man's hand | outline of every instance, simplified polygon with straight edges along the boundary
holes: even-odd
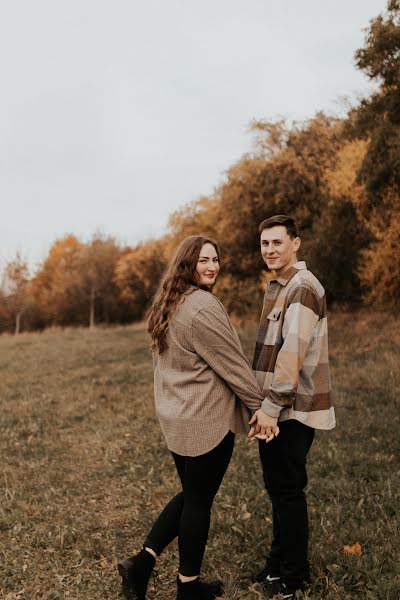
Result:
[[[251,426],[248,435],[249,438],[256,438],[265,440],[266,444],[279,434],[279,428],[277,424],[278,419],[276,417],[272,417],[266,413],[262,409],[258,409],[254,414],[252,418],[249,422]]]

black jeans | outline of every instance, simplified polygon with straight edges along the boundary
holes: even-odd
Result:
[[[230,431],[225,437],[215,448],[203,455],[195,457],[186,457],[172,453],[182,486],[182,491],[175,496],[166,506],[157,519],[146,539],[144,545],[154,550],[158,556],[172,540],[178,536],[180,563],[179,571],[181,575],[190,576],[199,575],[209,531],[210,523],[210,512],[214,498],[220,486],[232,455],[234,443],[234,434]]]
[[[273,517],[273,537],[270,553],[267,559],[267,566],[271,576],[280,576],[289,588],[301,588],[309,578],[308,547],[308,517],[306,497],[304,491],[307,484],[306,457],[314,438],[315,430],[295,420],[289,420],[279,423],[280,431],[279,435],[267,444],[263,441],[259,440],[259,452],[263,470],[264,482],[272,503]]]

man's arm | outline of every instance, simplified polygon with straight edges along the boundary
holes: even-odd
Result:
[[[262,404],[263,410],[272,417],[278,418],[282,409],[293,405],[297,390],[299,378],[299,373],[301,369],[321,314],[321,303],[314,289],[307,284],[301,284],[292,293],[289,298],[289,303],[285,314],[282,331],[283,343],[277,357],[272,381],[265,399]]]

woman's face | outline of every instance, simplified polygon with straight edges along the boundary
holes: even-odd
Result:
[[[212,244],[207,242],[202,246],[194,275],[196,280],[200,285],[204,285],[210,287],[214,284],[220,268],[218,255],[216,249]]]

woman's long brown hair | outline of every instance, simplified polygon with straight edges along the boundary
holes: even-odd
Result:
[[[193,235],[186,238],[181,242],[168,266],[164,276],[156,293],[151,307],[148,313],[148,331],[151,337],[151,350],[157,350],[161,353],[168,348],[166,340],[166,336],[169,324],[169,318],[180,302],[189,292],[191,286],[196,285],[200,287],[196,282],[195,277],[195,271],[201,250],[204,244],[209,243],[213,245],[219,258],[219,252],[218,247],[215,241],[209,238],[202,236]]]

